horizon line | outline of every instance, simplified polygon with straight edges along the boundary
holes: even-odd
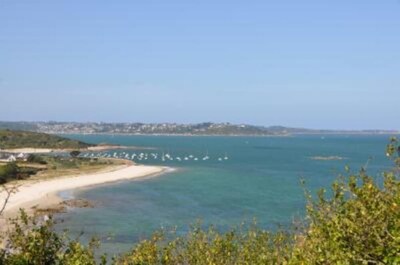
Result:
[[[182,123],[178,122],[156,122],[124,121],[118,121],[120,122],[114,121],[66,121],[46,120],[48,121],[40,120],[31,121],[23,120],[0,120],[0,122],[9,123],[52,123],[50,122],[59,123],[67,123],[88,124],[92,123],[117,124],[167,124],[188,125],[192,125],[208,123],[219,124],[242,125],[267,128],[276,127],[281,127],[289,129],[297,129],[312,130],[319,131],[317,130],[326,131],[342,131],[355,132],[360,131],[358,132],[365,131],[376,131],[393,132],[400,133],[400,129],[375,129],[377,128],[371,129],[335,129],[317,128],[305,127],[301,126],[301,127],[282,125],[261,125],[246,123],[222,122],[205,121],[201,122]]]

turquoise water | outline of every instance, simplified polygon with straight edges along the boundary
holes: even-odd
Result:
[[[377,176],[379,170],[390,166],[390,162],[386,159],[384,150],[389,138],[388,136],[308,136],[282,137],[189,137],[167,136],[122,136],[100,135],[70,135],[69,137],[93,143],[105,142],[115,144],[155,148],[151,150],[113,150],[109,154],[127,152],[130,156],[134,153],[159,153],[158,159],[141,160],[142,164],[163,165],[174,167],[176,171],[153,177],[104,185],[93,188],[74,191],[74,196],[91,200],[96,202],[97,207],[90,209],[73,209],[59,217],[64,221],[57,226],[61,229],[67,228],[74,234],[84,231],[83,239],[100,234],[105,249],[109,252],[117,252],[127,250],[132,244],[150,235],[153,231],[163,227],[169,228],[177,226],[177,233],[185,233],[190,225],[201,219],[205,225],[213,224],[222,230],[239,224],[245,221],[250,223],[255,217],[260,226],[273,229],[280,225],[290,225],[293,219],[304,215],[304,202],[303,191],[299,183],[302,178],[306,180],[307,187],[313,191],[321,187],[328,187],[337,174],[344,173],[344,165],[349,165],[355,171],[368,162],[368,171]],[[181,158],[192,155],[200,160],[161,161],[160,157],[162,153]],[[339,156],[346,159],[325,161],[310,159],[314,156]],[[201,160],[206,155],[210,156],[210,160]],[[230,159],[224,160],[225,155]]]

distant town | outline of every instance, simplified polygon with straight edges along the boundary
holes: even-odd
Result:
[[[206,122],[195,124],[159,123],[117,123],[95,122],[88,122],[84,123],[78,122],[16,122],[0,121],[0,129],[6,129],[39,132],[53,134],[126,134],[149,135],[212,135],[243,136],[284,136],[296,134],[399,134],[400,132],[395,130],[364,130],[360,131],[352,130],[317,130],[298,128],[292,128],[280,126],[271,126],[267,127],[243,124],[219,123]]]

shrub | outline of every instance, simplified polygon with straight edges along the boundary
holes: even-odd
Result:
[[[43,164],[43,165],[48,163],[43,159],[43,157],[42,156],[34,154],[30,154],[27,159],[27,162],[34,163]]]
[[[291,244],[291,237],[288,233],[284,232],[271,233],[253,226],[248,229],[233,229],[225,233],[219,233],[212,227],[206,230],[200,228],[200,226],[196,226],[184,237],[178,237],[169,241],[164,241],[163,233],[157,233],[149,240],[142,241],[130,252],[121,257],[116,263],[121,265],[136,264],[222,264],[283,264],[288,261]]]
[[[48,264],[83,265],[94,265],[96,262],[94,251],[98,245],[97,241],[93,240],[87,247],[75,240],[71,240],[64,234],[58,234],[53,230],[54,223],[51,218],[40,223],[35,218],[27,216],[25,212],[21,210],[19,218],[13,219],[12,222],[13,230],[8,236],[6,243],[6,248],[0,251],[0,264],[21,264],[44,265]],[[105,257],[101,257],[101,264],[105,264]]]
[[[18,177],[19,168],[15,162],[10,162],[3,166],[0,166],[0,184],[3,184],[10,180],[15,179],[19,178]]]

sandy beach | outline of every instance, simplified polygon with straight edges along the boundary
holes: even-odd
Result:
[[[49,153],[54,151],[56,149],[42,148],[16,148],[14,149],[0,149],[1,152],[18,153],[27,153],[31,154],[36,153]]]
[[[60,191],[85,187],[118,181],[138,178],[161,173],[168,169],[167,167],[136,165],[122,165],[109,168],[108,170],[91,174],[74,176],[61,177],[56,179],[34,182],[23,182],[16,193],[12,194],[3,213],[4,218],[14,217],[21,207],[29,211],[32,207],[36,206],[42,208],[52,206],[62,201],[57,195]],[[0,202],[3,203],[6,195],[4,191],[0,195]]]
[[[0,149],[1,152],[18,153],[23,153],[32,154],[39,153],[45,154],[43,153],[62,152],[69,152],[74,150],[76,149],[65,149],[43,148],[32,148],[26,147],[24,148],[4,149]],[[107,145],[99,145],[97,146],[93,146],[86,148],[79,149],[79,151],[83,152],[87,151],[98,152],[112,150],[126,149],[130,149],[132,150],[140,148],[141,149],[153,149],[151,148],[147,148],[132,146]]]

